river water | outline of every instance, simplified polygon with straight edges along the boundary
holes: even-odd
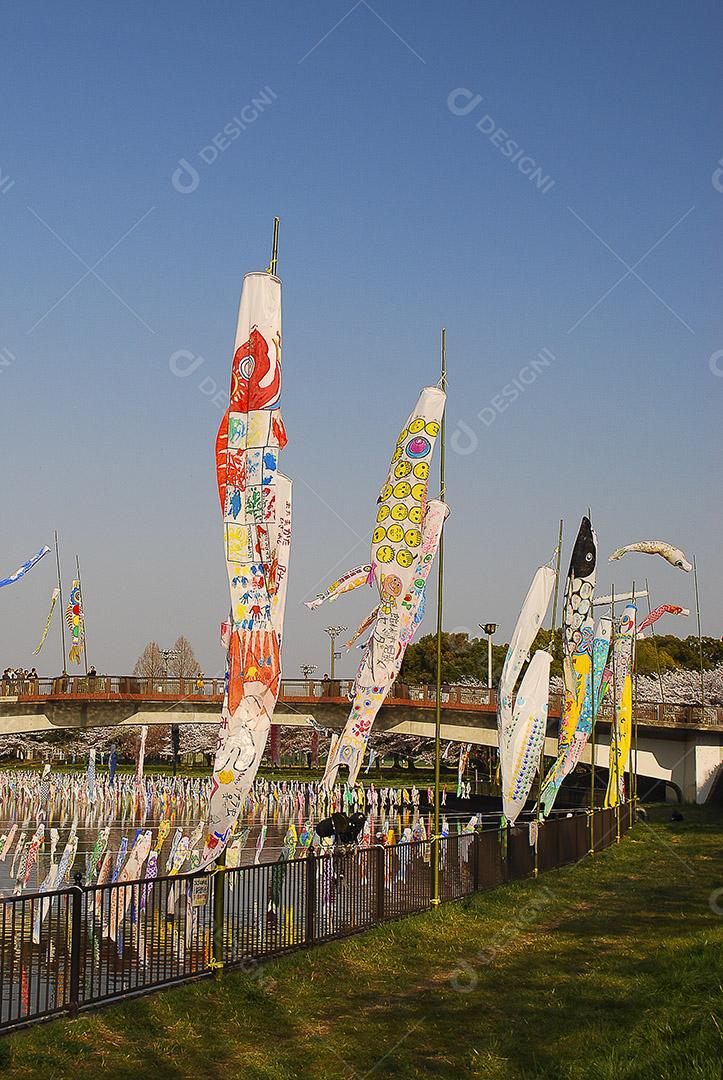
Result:
[[[116,880],[139,833],[150,829],[153,848],[158,851],[157,870],[159,877],[170,872],[189,843],[188,854],[176,869],[187,871],[194,868],[194,854],[200,853],[209,786],[208,779],[173,778],[169,776],[145,777],[140,789],[133,777],[117,777],[111,786],[106,775],[89,784],[86,775],[56,774],[43,779],[39,772],[9,770],[0,774],[0,896],[49,888],[51,866],[60,864],[71,834],[77,835],[77,852],[62,881],[54,881],[57,889],[79,877],[82,883]],[[416,839],[429,837],[433,828],[426,790],[380,788],[367,790],[364,799],[339,786],[328,797],[316,783],[288,782],[272,783],[259,779],[240,820],[227,857],[228,865],[247,865],[255,861],[276,862],[286,843],[294,845],[293,831],[299,844],[311,843],[314,824],[334,811],[352,812],[359,809],[366,813],[372,841],[382,832],[397,841],[411,828]],[[470,818],[472,806],[452,797],[444,821],[451,832],[458,832]],[[100,849],[105,828],[108,842]]]

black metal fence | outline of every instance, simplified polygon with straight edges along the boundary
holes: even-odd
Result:
[[[358,933],[378,923],[429,908],[433,894],[433,841],[422,841],[297,859],[137,882],[67,888],[52,893],[19,895],[0,900],[0,1032],[62,1013],[74,1015],[81,1009],[163,986],[208,976],[221,967],[241,967],[298,948]],[[613,809],[551,818],[538,828],[537,858],[529,825],[449,836],[439,841],[439,884],[441,901],[451,901],[541,871],[572,863],[615,842],[632,824],[632,804]]]

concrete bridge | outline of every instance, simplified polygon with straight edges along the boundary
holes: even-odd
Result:
[[[217,724],[223,697],[223,680],[140,678],[129,676],[62,676],[52,680],[34,680],[0,687],[0,735],[121,725],[160,724]],[[637,776],[666,783],[685,801],[705,803],[723,771],[723,708],[637,703]],[[285,680],[273,721],[276,725],[341,730],[348,716],[350,681]],[[445,687],[442,696],[442,739],[484,746],[497,746],[495,691],[477,687]],[[430,688],[397,684],[380,711],[374,732],[434,738],[435,700]],[[598,714],[594,747],[596,768],[608,769],[611,711],[605,708]],[[556,754],[560,698],[552,695],[545,752],[550,758]],[[590,743],[580,759],[589,765],[593,757]]]

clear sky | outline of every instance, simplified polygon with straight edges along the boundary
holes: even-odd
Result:
[[[327,622],[356,625],[371,606],[371,592],[311,615],[300,603],[347,566],[365,561],[377,494],[398,432],[421,386],[438,378],[439,330],[447,326],[449,375],[446,629],[469,628],[493,619],[506,639],[535,567],[552,553],[560,516],[566,523],[565,565],[581,514],[591,505],[600,543],[602,589],[649,577],[654,601],[693,604],[693,578],[643,555],[607,565],[613,547],[642,538],[668,539],[699,559],[704,632],[723,632],[721,456],[723,385],[720,235],[723,183],[720,89],[721,9],[717,3],[515,3],[300,0],[296,3],[67,3],[0,7],[0,224],[1,578],[60,531],[66,580],[77,552],[82,562],[91,661],[104,671],[125,672],[150,638],[168,646],[184,631],[209,675],[224,665],[217,630],[228,605],[213,461],[218,389],[226,393],[242,274],[268,264],[273,214],[282,219],[279,271],[284,281],[284,414],[290,442],[282,466],[295,480],[295,531],[285,647],[285,673],[293,678],[304,661],[328,668]],[[0,590],[0,663],[29,665],[46,613],[55,572],[49,556],[21,583]],[[40,657],[44,673],[59,667],[57,627]],[[339,673],[352,674],[357,655],[342,659]]]

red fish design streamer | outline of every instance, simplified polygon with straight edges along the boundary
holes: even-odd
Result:
[[[201,866],[215,859],[225,847],[255,777],[265,747],[280,686],[282,636],[291,535],[291,481],[277,471],[279,453],[287,441],[279,406],[281,394],[281,280],[268,273],[252,273],[245,276],[241,295],[231,375],[230,403],[219,428],[216,446],[217,479],[224,526],[225,553],[231,598],[229,620],[225,638],[227,657],[225,689],[210,798],[208,831]]]
[[[689,610],[677,605],[663,604],[651,611],[639,625],[637,633],[641,635],[643,631],[651,626],[661,618],[665,614],[679,615],[687,616],[690,614]]]

